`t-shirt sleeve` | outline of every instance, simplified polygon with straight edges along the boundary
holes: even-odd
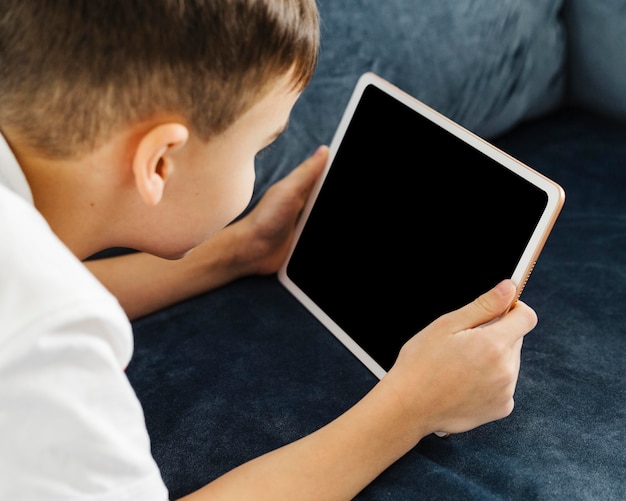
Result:
[[[90,500],[115,501],[167,500],[168,493],[152,455],[142,409],[109,339],[130,328],[121,321],[112,320],[100,305],[89,306],[89,302],[81,301],[76,305],[69,304],[22,328],[17,335],[6,338],[0,349],[0,499]]]

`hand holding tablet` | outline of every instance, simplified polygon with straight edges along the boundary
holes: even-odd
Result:
[[[505,278],[513,279],[519,296],[564,202],[562,187],[369,72],[359,79],[331,145],[328,163],[303,212],[290,255],[279,272],[279,280],[375,375],[381,379],[391,368],[405,342],[439,316],[467,304]]]

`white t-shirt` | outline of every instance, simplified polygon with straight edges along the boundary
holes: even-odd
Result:
[[[61,500],[154,501],[167,499],[168,494],[150,450],[150,443],[141,406],[124,372],[132,354],[133,342],[130,323],[116,300],[54,234],[33,205],[31,193],[25,178],[4,138],[0,134],[0,500]]]

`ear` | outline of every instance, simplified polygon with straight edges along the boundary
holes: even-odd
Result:
[[[162,197],[165,185],[173,169],[173,161],[169,153],[185,145],[190,133],[186,127],[178,123],[166,123],[154,127],[142,136],[136,148],[132,161],[132,169],[136,187],[143,201],[149,205],[155,205],[159,203]]]

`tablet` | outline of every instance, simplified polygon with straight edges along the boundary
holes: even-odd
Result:
[[[519,297],[565,200],[562,187],[370,72],[360,77],[331,143],[328,163],[304,208],[288,258],[277,274],[280,282],[379,379],[393,366],[402,344],[437,317],[465,305],[507,277],[517,284]]]

